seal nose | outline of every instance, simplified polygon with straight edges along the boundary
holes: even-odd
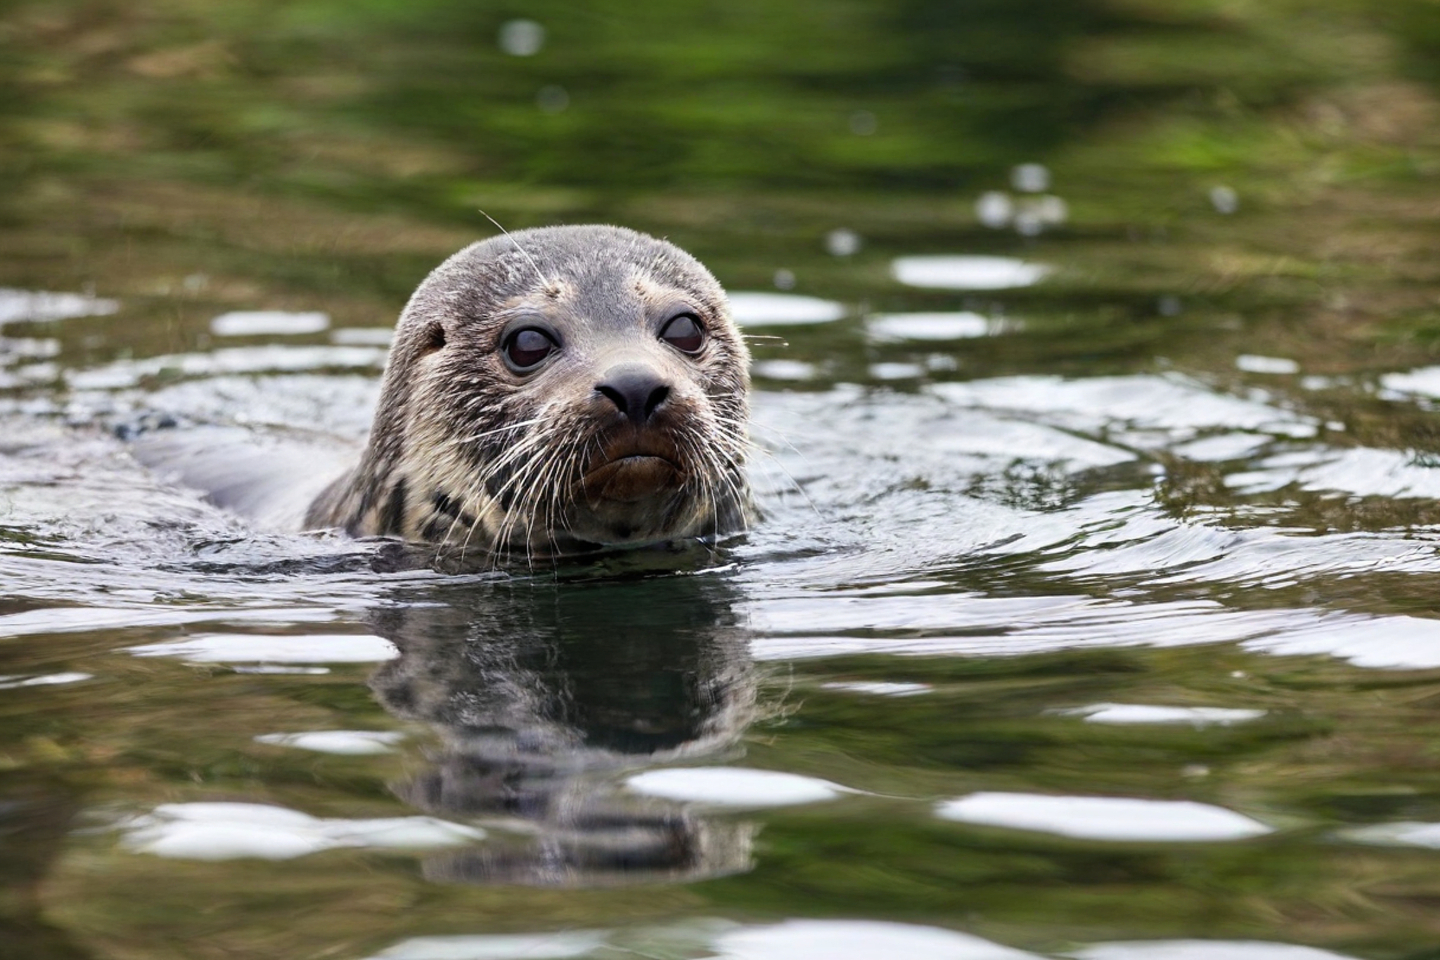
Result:
[[[670,385],[648,367],[637,363],[624,363],[608,369],[595,389],[607,398],[637,426],[644,425],[670,394]]]

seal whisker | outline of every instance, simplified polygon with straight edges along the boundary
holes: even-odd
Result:
[[[708,523],[705,517],[700,518],[703,525],[700,533],[706,535],[711,531],[704,528],[714,529],[719,524],[720,512],[719,486],[712,479],[711,470],[695,470],[699,487],[698,498],[710,502]],[[713,455],[705,448],[692,440],[688,445],[694,449],[697,456],[704,462],[713,460]]]
[[[443,442],[447,445],[459,445],[474,442],[492,436],[524,428],[542,422],[543,418],[538,417],[532,419],[509,424],[487,430],[483,432],[462,437],[450,437]]]
[[[479,510],[480,501],[490,480],[503,470],[507,469],[516,460],[526,455],[530,446],[540,444],[544,437],[532,437],[511,448],[491,463],[490,468],[475,475],[469,481],[461,494],[463,507],[459,514],[454,518],[445,538],[447,541],[453,534],[455,525],[466,512],[475,513],[482,518],[469,526],[459,548],[462,559],[477,528],[483,521],[483,511]],[[508,483],[495,498],[497,502],[502,499]],[[517,478],[518,474],[511,477],[511,483]]]
[[[761,456],[767,459],[780,473],[789,484],[789,489],[799,494],[817,518],[823,518],[822,512],[803,486],[785,466],[774,452],[764,448],[757,448],[756,452]]]
[[[525,540],[527,548],[527,562],[533,557],[535,538],[534,532],[538,514],[541,532],[547,539],[552,540],[555,526],[550,514],[555,484],[548,481],[564,454],[564,446],[559,443],[552,443],[527,465],[533,477],[523,499],[531,508],[524,511],[525,531]],[[521,514],[517,511],[513,515],[517,517]]]
[[[514,521],[528,501],[525,491],[538,456],[544,456],[548,448],[545,442],[547,436],[543,431],[529,438],[532,442],[519,445],[505,457],[496,471],[491,471],[485,482],[477,484],[477,496],[484,492],[490,476],[494,476],[500,468],[508,468],[518,460],[522,461],[500,487],[491,494],[492,501],[503,512],[494,539],[501,553],[508,556],[511,548],[510,537]]]
[[[716,455],[709,446],[699,443],[697,438],[687,437],[683,442],[685,447],[692,457],[700,461],[704,469],[693,471],[697,487],[697,499],[706,500],[710,503],[709,527],[719,527],[721,519],[720,497],[721,491],[720,485],[715,482],[715,476],[729,482],[723,470],[716,470]],[[704,520],[703,514],[699,519]]]
[[[543,447],[547,434],[542,430],[510,446],[487,464],[488,468],[470,477],[461,496],[466,509],[479,514],[484,513],[477,509],[487,487],[492,479],[522,459],[530,456],[534,448]],[[524,467],[513,473],[494,495],[494,500],[503,507],[503,500],[510,487],[522,481]],[[460,546],[460,552],[462,559],[481,520],[466,530],[466,535]],[[538,417],[525,423],[533,424],[543,422],[545,417]],[[453,531],[453,521],[451,531],[447,532],[447,539]]]
[[[554,285],[546,276],[530,253],[524,249],[509,231],[504,228],[501,224],[482,209],[476,209],[499,230],[530,263],[546,286],[550,287]]]
[[[563,497],[569,488],[568,479],[582,469],[581,458],[576,452],[579,429],[578,425],[568,432],[554,447],[555,454],[537,481],[538,485],[548,493],[541,513],[542,529],[545,535],[552,543],[557,540],[563,517],[564,506]]]
[[[532,552],[529,547],[533,542],[533,524],[537,507],[535,492],[542,484],[541,477],[549,470],[551,462],[564,447],[550,429],[539,433],[535,437],[544,439],[544,444],[535,444],[537,448],[495,495],[496,500],[505,512],[496,537],[507,553],[511,546],[511,536],[517,521],[523,514],[526,519],[526,537],[527,553]],[[505,505],[505,494],[513,488],[510,507]]]
[[[492,471],[476,475],[463,489],[460,495],[462,509],[457,513],[441,542],[442,546],[451,542],[456,524],[460,522],[462,517],[468,514],[476,517],[476,521],[467,527],[459,548],[460,559],[463,559],[471,538],[475,535],[476,529],[485,523],[485,517],[481,507],[480,497],[483,492],[485,481]]]

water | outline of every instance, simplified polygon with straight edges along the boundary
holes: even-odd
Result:
[[[731,4],[724,14],[659,5],[308,3],[275,8],[13,6],[5,11],[0,161],[10,178],[0,228],[0,953],[25,957],[666,958],[1423,958],[1435,952],[1440,779],[1432,733],[1440,690],[1437,266],[1434,17],[1427,4],[1105,4]],[[363,440],[393,318],[426,269],[492,228],[477,207],[509,226],[608,220],[667,235],[709,263],[729,289],[754,351],[757,528],[723,543],[541,567],[447,575],[398,544],[294,531],[293,517]],[[223,490],[225,509],[185,483]]]

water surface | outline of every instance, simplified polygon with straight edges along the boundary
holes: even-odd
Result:
[[[1420,958],[1435,950],[1440,783],[1432,736],[1440,691],[1437,266],[1434,20],[1427,4],[1096,4],[731,5],[724,18],[653,6],[334,5],[315,1],[218,13],[188,4],[7,8],[3,163],[14,184],[0,211],[0,812],[5,943],[23,957],[672,958]],[[363,441],[393,318],[426,269],[493,228],[478,207],[510,226],[607,219],[668,236],[700,255],[726,284],[755,352],[755,479],[765,518],[743,537],[582,563],[445,574],[398,544],[295,531],[296,510]],[[205,501],[185,477],[241,506],[267,505],[256,517]]]

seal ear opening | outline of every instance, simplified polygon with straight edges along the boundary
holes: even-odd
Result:
[[[437,321],[427,325],[421,345],[421,354],[427,354],[435,352],[443,348],[446,344],[446,338],[443,325]]]

